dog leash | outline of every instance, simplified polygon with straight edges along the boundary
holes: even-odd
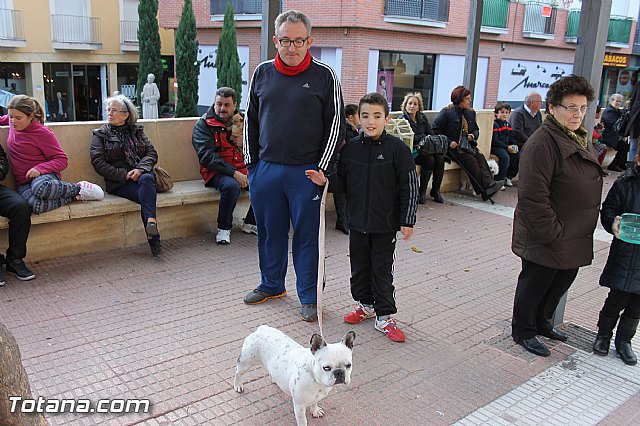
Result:
[[[317,309],[318,323],[320,331],[320,335],[323,337],[323,326],[322,306],[323,308],[322,296],[324,284],[325,272],[325,233],[326,229],[325,222],[326,200],[328,189],[328,180],[324,187],[320,205],[320,214],[318,238],[318,265],[317,288]]]

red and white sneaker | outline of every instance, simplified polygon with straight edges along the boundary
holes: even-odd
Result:
[[[394,319],[390,317],[386,320],[380,321],[376,319],[375,323],[374,328],[379,331],[386,334],[389,339],[395,342],[405,342],[405,334],[398,328]]]
[[[366,307],[362,305],[359,301],[355,306],[354,311],[348,313],[343,317],[345,322],[351,324],[358,324],[364,320],[370,318],[374,318],[375,314],[374,310]]]

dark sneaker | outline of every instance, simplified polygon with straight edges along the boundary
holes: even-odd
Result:
[[[301,314],[303,321],[311,322],[316,321],[318,320],[317,311],[317,305],[315,304],[303,304],[301,308]]]
[[[3,264],[0,264],[0,287],[4,286],[5,285],[5,281],[4,266]]]
[[[255,289],[249,293],[244,297],[243,302],[246,304],[259,304],[264,302],[269,299],[280,298],[286,296],[286,291],[276,295],[270,295],[261,291],[257,289]]]
[[[6,267],[7,272],[14,274],[19,280],[26,281],[31,280],[35,278],[35,274],[29,269],[26,266],[22,259],[14,259],[12,260],[7,260]]]
[[[157,243],[150,244],[150,249],[153,257],[156,257],[162,253],[163,251],[162,245],[160,241],[157,241]]]
[[[159,235],[159,233],[156,221],[149,221],[145,227],[145,231],[148,236],[155,236]]]

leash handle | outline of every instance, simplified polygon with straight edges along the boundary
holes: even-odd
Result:
[[[320,331],[320,334],[323,338],[323,321],[322,310],[323,304],[322,297],[325,275],[325,241],[326,221],[325,217],[326,207],[326,199],[328,191],[328,180],[324,187],[320,205],[320,214],[318,238],[318,265],[317,288],[317,307],[318,323]]]

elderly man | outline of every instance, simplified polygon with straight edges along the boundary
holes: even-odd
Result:
[[[316,287],[318,271],[318,233],[320,217],[321,190],[304,174],[307,169],[332,170],[336,145],[343,140],[345,132],[344,106],[339,81],[334,71],[327,65],[311,57],[309,50],[313,42],[310,20],[300,11],[290,10],[276,17],[274,42],[277,52],[275,59],[261,64],[255,70],[250,85],[244,137],[244,155],[249,174],[250,194],[258,227],[258,246],[261,281],[258,287],[245,296],[244,304],[256,304],[286,295],[285,283],[288,261],[289,226],[293,225],[292,253],[297,280],[297,294],[302,305],[301,314],[304,321],[317,320]]]
[[[216,90],[214,103],[209,109],[196,123],[192,132],[192,144],[198,156],[200,164],[200,171],[206,187],[212,187],[219,190],[221,194],[218,209],[218,231],[216,237],[217,244],[224,245],[230,244],[230,238],[233,221],[233,212],[238,201],[241,189],[246,189],[248,184],[247,173],[241,149],[232,142],[230,129],[237,104],[235,90],[227,87],[222,87]],[[256,234],[255,220],[251,206],[244,221],[243,232]]]
[[[530,92],[525,98],[523,105],[513,110],[509,118],[513,131],[512,137],[521,149],[527,140],[542,124],[542,115],[540,111],[543,102],[540,94],[536,92]]]

